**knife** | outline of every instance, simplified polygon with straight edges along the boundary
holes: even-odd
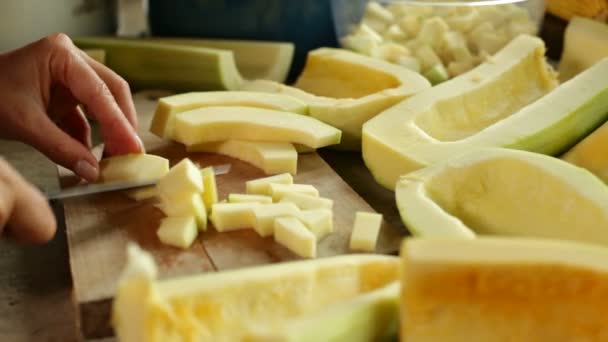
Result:
[[[153,180],[151,180],[136,182],[121,182],[99,183],[90,183],[76,186],[49,193],[45,193],[46,198],[49,200],[56,200],[68,198],[120,190],[125,190],[154,185],[158,182],[158,178]],[[213,166],[213,168],[215,175],[221,175],[229,173],[231,167],[230,163],[221,165]]]

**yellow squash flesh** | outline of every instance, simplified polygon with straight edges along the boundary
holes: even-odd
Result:
[[[399,176],[478,146],[500,146],[517,143],[530,135],[536,134],[543,138],[548,135],[543,129],[554,121],[538,119],[544,115],[534,110],[514,116],[519,110],[553,90],[557,82],[544,57],[544,42],[538,38],[523,35],[517,38],[489,60],[469,72],[414,96],[387,110],[365,124],[363,130],[363,158],[377,182],[389,189],[393,189]],[[559,112],[558,118],[566,114]],[[523,150],[528,146],[520,146]]]
[[[361,150],[361,125],[382,111],[402,100],[430,87],[430,83],[422,76],[404,67],[342,49],[320,48],[309,53],[303,72],[293,87],[274,82],[261,80],[243,83],[242,90],[279,93],[293,96],[305,102],[309,107],[309,115],[342,130],[344,135],[340,148],[354,150]]]
[[[575,17],[568,23],[564,36],[564,47],[559,66],[559,76],[561,81],[565,81],[575,76],[608,56],[608,24],[587,18]]]
[[[551,240],[515,238],[486,238],[471,240],[406,239],[401,248],[403,286],[401,292],[401,341],[433,342],[510,341],[544,342],[549,341],[604,341],[608,339],[608,326],[605,321],[608,316],[608,249],[584,244]]]
[[[253,331],[277,331],[293,320],[320,315],[334,305],[338,305],[385,286],[398,279],[399,257],[368,255],[351,255],[285,263],[164,280],[156,280],[156,270],[150,256],[131,246],[128,266],[119,284],[113,305],[113,325],[120,342],[141,342],[198,340],[213,341],[239,341]],[[332,332],[346,330],[345,325],[324,326],[330,337]],[[332,317],[338,322],[340,317]],[[371,330],[375,324],[369,324]]]
[[[413,235],[430,238],[472,239],[478,234],[539,237],[581,241],[590,243],[608,245],[608,187],[588,171],[552,157],[535,153],[510,149],[476,149],[468,153],[403,176],[396,186],[396,201],[403,222]]]

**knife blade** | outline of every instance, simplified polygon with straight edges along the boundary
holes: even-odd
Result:
[[[150,180],[138,182],[121,182],[99,183],[89,183],[72,187],[49,193],[45,193],[45,195],[48,200],[56,200],[68,198],[107,192],[132,189],[142,187],[154,185],[158,182],[158,178],[153,180]],[[229,173],[231,166],[230,164],[224,164],[222,165],[212,166],[214,171],[215,175],[221,175]]]

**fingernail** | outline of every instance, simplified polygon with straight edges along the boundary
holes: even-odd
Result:
[[[76,163],[74,170],[75,173],[81,177],[89,181],[94,181],[96,180],[98,176],[98,172],[97,168],[92,165],[92,164],[85,160],[81,160]]]
[[[143,142],[140,137],[136,135],[137,141],[140,147],[140,150],[143,152],[145,152],[145,147],[143,143]]]

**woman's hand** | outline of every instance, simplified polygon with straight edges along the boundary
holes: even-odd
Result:
[[[91,152],[90,126],[78,104],[83,106],[87,115],[98,121],[105,146],[105,154],[110,155],[143,152],[143,146],[136,134],[137,118],[128,83],[108,68],[92,59],[76,47],[68,36],[61,34],[54,34],[17,50],[0,55],[0,137],[22,141],[33,146],[57,163],[72,170],[78,175],[92,182],[98,177],[98,162]]]
[[[36,188],[31,185],[16,171],[4,160],[0,157],[0,235],[8,234],[19,242],[39,243],[46,242],[52,238],[56,230],[56,222],[52,211],[44,196]]]

